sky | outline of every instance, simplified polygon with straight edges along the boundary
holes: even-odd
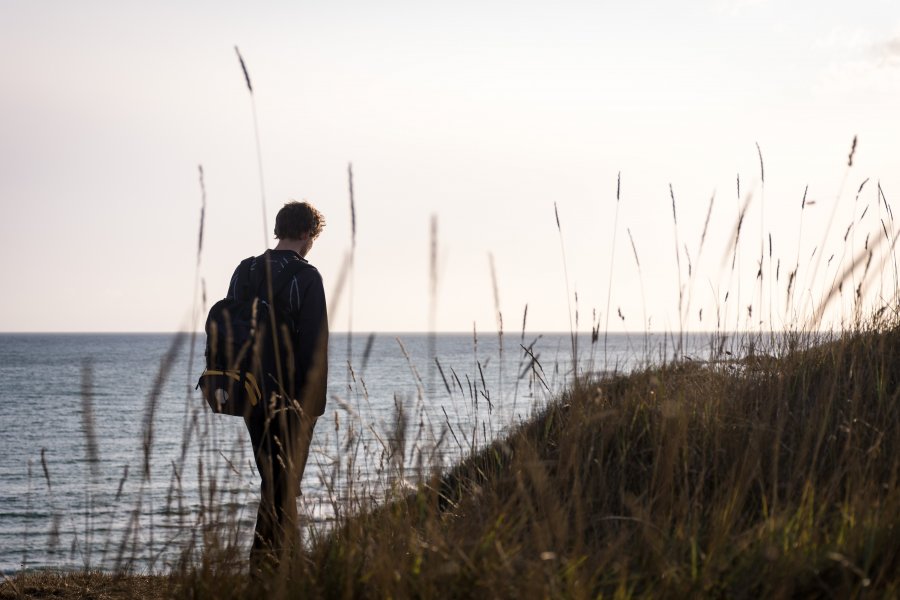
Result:
[[[890,251],[895,231],[888,206],[900,193],[900,6],[893,0],[776,2],[772,0],[405,2],[64,2],[5,0],[0,8],[0,253],[0,331],[172,331],[202,326],[203,308],[223,296],[236,263],[275,244],[270,230],[279,206],[291,199],[312,201],[326,216],[327,226],[308,257],[324,276],[332,329],[361,331],[520,331],[526,309],[528,331],[776,329],[807,323],[827,298],[823,323],[843,323],[853,311],[856,286],[867,308],[889,302],[896,288],[896,267]],[[352,258],[348,164],[353,164],[357,243]],[[202,252],[197,254],[202,198],[198,166],[203,167],[206,200]],[[250,96],[234,48],[239,46],[254,86]]]

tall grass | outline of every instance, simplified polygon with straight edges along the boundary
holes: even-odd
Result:
[[[385,501],[373,503],[364,495],[343,497],[341,516],[328,531],[311,529],[310,542],[278,579],[238,588],[242,569],[208,549],[203,554],[205,568],[188,567],[166,581],[186,596],[389,597],[546,597],[738,597],[891,596],[898,593],[900,503],[898,445],[900,426],[894,414],[900,380],[900,339],[895,320],[874,319],[840,335],[784,337],[769,352],[778,358],[673,363],[599,381],[581,377],[541,413],[448,471],[414,458],[412,490],[396,474],[409,472],[403,441],[410,417],[398,403],[393,434],[387,442],[390,480]]]
[[[356,240],[356,209],[354,191],[352,163],[348,163],[347,171],[348,177],[349,207],[350,211],[351,233],[351,240],[349,258],[349,267],[350,271],[349,282],[348,305],[348,322],[347,353],[348,361],[353,355],[352,347],[353,333],[353,311],[355,268]],[[348,369],[348,379],[349,377],[350,369]]]
[[[265,188],[263,172],[263,163],[255,98],[255,96],[249,73],[243,58],[237,46],[234,46],[235,50],[245,81],[251,101],[251,108],[253,119],[258,171],[260,186],[262,225],[264,233],[264,245],[268,249],[269,238],[268,219],[267,214]]]
[[[247,580],[239,515],[221,503],[222,480],[203,478],[202,517],[184,526],[195,530],[196,540],[173,571],[159,577],[151,595],[186,597],[742,597],[893,596],[900,593],[900,485],[900,425],[894,412],[900,391],[900,338],[896,308],[892,307],[833,335],[797,330],[776,337],[770,346],[750,332],[729,347],[753,346],[758,351],[742,359],[714,350],[706,361],[679,360],[602,379],[577,374],[556,401],[499,439],[476,445],[486,433],[456,431],[445,409],[446,424],[436,429],[398,397],[392,426],[384,435],[372,430],[382,449],[364,455],[379,477],[363,480],[354,447],[363,443],[359,430],[336,412],[329,487],[335,520],[326,526],[305,522],[305,544],[270,580]],[[87,573],[67,579],[73,589],[112,589],[134,593],[147,583],[139,577],[123,588],[107,576]],[[131,569],[140,504],[116,553],[120,569]],[[23,574],[6,583],[11,591],[58,585],[52,574]],[[153,414],[158,394],[150,390],[144,436],[145,462],[153,451]],[[447,443],[466,449],[466,458],[448,470],[439,456]],[[468,392],[473,408],[491,396],[483,380]],[[467,394],[458,377],[441,374],[448,395]],[[229,440],[216,440],[209,429],[202,435],[211,449],[227,447]],[[542,366],[523,343],[535,374]],[[41,462],[48,489],[53,489],[46,461]],[[160,370],[160,377],[173,368],[169,355]],[[197,468],[212,474],[216,465],[200,462]],[[843,271],[843,280],[860,260],[858,255]],[[409,372],[422,384],[413,362]],[[145,463],[140,480],[150,477]],[[713,337],[711,348],[724,347]]]
[[[612,242],[610,252],[609,275],[607,289],[607,298],[606,303],[603,351],[604,357],[604,370],[608,369],[608,344],[609,318],[611,310],[611,297],[613,286],[613,279],[615,260],[616,240],[618,228],[619,210],[621,195],[621,171],[617,176],[615,215],[613,221],[613,229]],[[637,254],[632,240],[632,246],[637,260]]]
[[[413,487],[385,485],[385,499],[375,504],[357,496],[329,531],[313,533],[310,544],[279,580],[259,594],[359,597],[458,596],[771,597],[872,594],[893,596],[899,589],[900,546],[892,533],[900,524],[898,424],[892,413],[900,381],[900,342],[895,311],[881,311],[867,321],[858,316],[850,329],[818,335],[812,327],[794,327],[784,334],[766,338],[748,333],[731,345],[756,349],[747,358],[734,358],[714,336],[709,361],[676,361],[601,380],[576,373],[567,390],[541,413],[470,456],[448,471],[437,464],[415,460]],[[817,325],[841,283],[851,280],[875,250],[867,241],[817,303],[812,324]],[[400,443],[409,418],[398,403],[393,434],[386,444],[393,473],[409,473]],[[240,574],[226,569],[213,578],[188,570],[178,584],[208,594],[229,593],[215,582],[232,581]],[[743,201],[735,227],[732,266],[735,261],[750,194]],[[694,286],[679,284],[679,314],[688,303]],[[781,281],[769,251],[770,295]],[[799,265],[799,256],[785,285],[788,306]],[[713,202],[711,198],[696,257],[701,257]],[[538,358],[522,343],[521,347],[537,373]],[[474,365],[479,369],[477,334],[473,329]],[[451,385],[437,361],[446,392],[452,397]],[[447,431],[463,447],[445,412]],[[477,411],[478,384],[468,395]],[[558,210],[554,213],[566,264]],[[641,264],[629,229],[636,266]],[[677,233],[674,193],[670,190]]]

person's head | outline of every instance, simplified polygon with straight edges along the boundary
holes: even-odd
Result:
[[[307,252],[313,241],[318,237],[325,225],[325,220],[323,216],[317,209],[307,202],[298,202],[293,200],[286,203],[279,211],[276,216],[274,232],[276,238],[284,242],[305,242]],[[300,253],[305,256],[305,251]]]

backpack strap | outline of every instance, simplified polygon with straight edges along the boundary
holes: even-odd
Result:
[[[239,264],[237,277],[235,282],[234,299],[239,300],[248,299],[252,294],[253,287],[251,277],[251,271],[250,267],[252,262],[255,257],[252,256],[245,259]]]

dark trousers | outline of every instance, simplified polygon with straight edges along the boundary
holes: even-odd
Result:
[[[296,503],[300,490],[300,484],[308,456],[311,438],[316,419],[308,416],[298,409],[276,399],[263,406],[258,404],[245,419],[250,435],[258,472],[261,478],[260,500],[251,555],[251,567],[260,567],[265,561],[275,567],[299,540],[299,529]]]

